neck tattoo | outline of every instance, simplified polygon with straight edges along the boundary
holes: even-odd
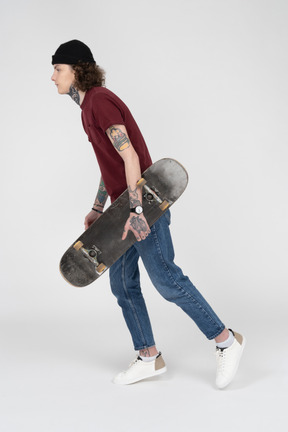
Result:
[[[79,93],[76,88],[74,88],[71,84],[68,94],[72,99],[73,100],[79,105],[80,105],[80,97]]]

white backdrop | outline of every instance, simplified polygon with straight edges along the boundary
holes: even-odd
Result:
[[[60,44],[74,38],[84,41],[91,49],[97,62],[107,71],[107,86],[126,102],[139,124],[154,160],[164,157],[174,157],[184,164],[189,173],[190,182],[185,194],[172,210],[172,231],[176,253],[176,260],[226,323],[240,331],[264,334],[270,342],[278,334],[286,338],[287,276],[287,155],[287,111],[288,89],[287,32],[288,6],[286,0],[145,0],[110,0],[16,1],[0,0],[1,64],[1,295],[0,312],[2,322],[28,320],[93,321],[95,328],[106,326],[109,339],[118,328],[117,345],[131,347],[121,315],[109,290],[108,273],[95,284],[83,289],[72,288],[59,275],[58,264],[62,254],[83,230],[84,217],[90,210],[98,187],[99,171],[93,151],[82,128],[79,107],[67,96],[59,96],[50,78],[52,74],[51,57]],[[195,329],[178,309],[164,301],[154,290],[143,272],[143,286],[157,337],[162,336],[168,345],[176,323],[176,335],[187,340]],[[105,348],[111,353],[116,351],[112,343]]]
[[[258,314],[266,306],[279,316],[285,303],[287,279],[287,128],[286,124],[287,112],[287,4],[283,1],[145,1],[111,1],[55,2],[22,1],[10,2],[1,0],[1,80],[2,84],[1,129],[1,258],[2,316],[75,312],[74,307],[93,310],[108,290],[107,275],[93,287],[78,291],[66,285],[59,275],[58,262],[63,252],[82,231],[84,216],[90,209],[98,186],[99,172],[94,154],[82,128],[79,107],[67,96],[59,96],[50,78],[52,73],[51,56],[62,42],[75,38],[85,41],[91,47],[97,62],[107,70],[107,87],[114,91],[128,104],[144,134],[154,160],[164,157],[175,157],[184,164],[190,175],[190,186],[173,210],[173,230],[177,260],[208,298],[215,297],[218,306],[226,296],[222,314],[237,300],[241,314]]]

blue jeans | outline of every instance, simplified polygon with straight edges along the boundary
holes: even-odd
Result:
[[[176,304],[190,317],[209,340],[214,339],[226,328],[200,293],[191,282],[187,276],[183,275],[182,271],[174,262],[174,251],[169,227],[170,221],[170,211],[167,211],[151,228],[151,232],[145,240],[134,244],[110,269],[110,278],[111,288],[122,310],[126,323],[131,334],[135,350],[140,350],[155,345],[152,329],[144,299],[141,291],[138,262],[140,256],[154,286],[165,299]]]

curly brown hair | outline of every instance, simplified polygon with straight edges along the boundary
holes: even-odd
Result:
[[[75,72],[75,79],[74,86],[79,90],[83,91],[87,91],[93,87],[100,87],[105,85],[105,71],[99,66],[94,63],[84,63],[80,62],[72,67]]]

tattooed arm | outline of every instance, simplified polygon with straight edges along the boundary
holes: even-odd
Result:
[[[104,207],[108,197],[108,194],[103,180],[102,177],[101,178],[98,190],[93,207],[93,208],[103,212]]]
[[[141,176],[141,170],[138,156],[130,140],[126,129],[124,125],[112,125],[106,132],[108,137],[116,150],[123,160],[125,168],[126,181],[129,194],[130,206],[131,209],[142,204],[142,189],[136,185]],[[143,213],[139,215],[131,213],[125,225],[122,238],[124,241],[130,229],[132,231],[138,241],[144,240],[150,232],[150,230],[145,217]]]
[[[84,222],[85,228],[86,229],[95,221],[101,216],[101,212],[103,212],[105,204],[107,200],[108,196],[103,179],[101,178],[97,194],[94,202],[93,207],[96,210],[91,210],[86,217]]]

